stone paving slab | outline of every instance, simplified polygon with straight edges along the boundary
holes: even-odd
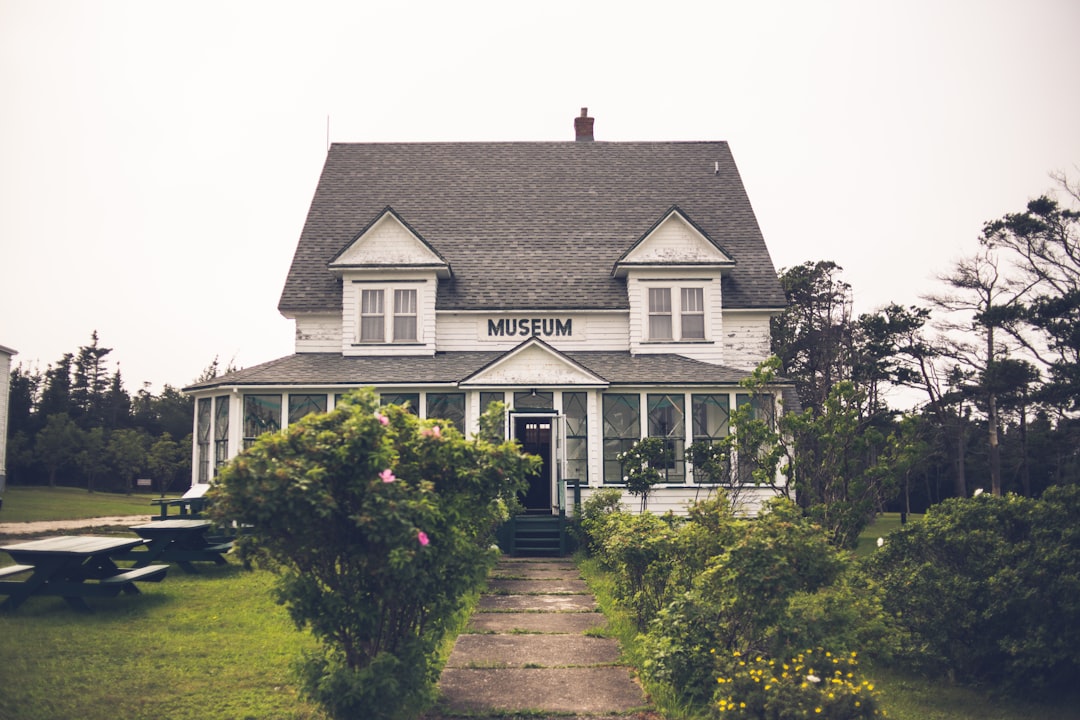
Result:
[[[480,598],[477,608],[479,612],[498,612],[503,611],[526,612],[593,612],[597,607],[594,597],[590,595],[485,595]]]
[[[578,578],[570,578],[562,579],[551,578],[547,579],[490,579],[487,583],[487,594],[507,594],[511,595],[524,594],[587,594],[589,590],[585,582]]]
[[[580,578],[580,572],[574,567],[547,567],[541,566],[535,567],[521,565],[519,566],[499,566],[491,572],[490,579],[573,579]]]
[[[631,677],[628,668],[622,667],[520,669],[516,668],[490,669],[448,668],[444,669],[439,683],[443,705],[449,712],[531,712],[572,713],[584,715],[623,713],[645,706],[645,700],[642,690]]]
[[[584,666],[612,664],[619,660],[619,646],[616,640],[608,638],[598,638],[575,635],[520,634],[508,635],[459,635],[446,667],[465,667],[480,668],[542,666],[547,667]]]
[[[528,632],[537,632],[559,634],[579,634],[589,629],[602,627],[607,623],[604,614],[593,612],[575,612],[546,613],[528,612],[521,613],[507,612],[477,612],[471,616],[466,632],[494,632],[499,633]]]

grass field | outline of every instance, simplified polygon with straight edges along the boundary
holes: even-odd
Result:
[[[309,720],[323,717],[316,708],[299,699],[290,671],[292,661],[315,643],[309,636],[296,630],[284,610],[271,599],[272,576],[268,572],[243,570],[234,560],[227,566],[209,566],[197,575],[187,575],[174,566],[163,583],[141,584],[142,594],[90,600],[93,613],[74,612],[61,598],[32,598],[14,612],[0,614],[0,718],[7,720],[92,720],[139,719],[202,720],[210,718]]]
[[[0,523],[77,519],[107,516],[157,514],[157,506],[151,504],[151,499],[159,496],[150,494],[125,495],[109,493],[89,493],[82,489],[62,487],[57,488],[9,486],[3,494],[3,505],[0,511]]]

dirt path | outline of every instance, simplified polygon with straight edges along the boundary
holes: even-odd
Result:
[[[40,534],[55,531],[101,527],[120,525],[127,526],[140,524],[151,521],[152,515],[125,515],[68,520],[7,523],[0,523],[0,536],[8,536]]]

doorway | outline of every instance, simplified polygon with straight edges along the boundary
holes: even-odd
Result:
[[[553,425],[554,418],[550,416],[520,415],[514,418],[514,436],[521,445],[524,452],[541,457],[541,466],[536,474],[527,478],[528,489],[518,497],[528,514],[552,513],[552,485],[551,481]]]

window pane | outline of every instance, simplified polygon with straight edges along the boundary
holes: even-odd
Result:
[[[493,402],[505,402],[505,393],[501,392],[480,392],[480,409],[482,413],[487,412]],[[502,436],[505,437],[505,416],[500,421],[498,427]]]
[[[671,299],[670,288],[649,288],[649,313],[671,313]]]
[[[417,337],[417,319],[416,315],[417,299],[416,289],[394,290],[394,341],[415,341]]]
[[[649,319],[649,339],[658,340],[665,340],[672,339],[672,320],[670,315],[652,315]]]
[[[730,399],[727,394],[692,395],[692,407],[693,435],[695,440],[704,439],[716,440],[729,434]]]
[[[380,402],[385,405],[397,405],[405,407],[409,413],[417,415],[419,406],[419,393],[380,393]]]
[[[565,418],[567,473],[567,479],[577,479],[583,484],[588,484],[587,392],[564,392],[562,396],[563,410]]]
[[[699,314],[697,315],[682,315],[682,339],[692,340],[705,338],[705,329],[704,316]]]
[[[449,420],[460,432],[465,433],[465,393],[427,393],[427,417]]]
[[[665,439],[666,457],[661,472],[664,476],[664,482],[683,482],[685,473],[684,468],[685,425],[684,418],[684,397],[680,395],[650,395],[646,396],[648,401],[648,433],[650,437],[657,437]]]
[[[290,394],[289,399],[289,423],[291,424],[298,421],[305,416],[312,413],[321,413],[326,412],[326,394]]]
[[[210,474],[210,443],[212,404],[211,398],[199,398],[197,408],[197,440],[198,482],[203,483],[209,482]]]
[[[649,288],[648,294],[649,302],[649,321],[648,336],[650,340],[672,340],[671,294],[669,288]]]
[[[622,465],[617,459],[618,454],[631,448],[640,437],[640,397],[636,394],[603,394],[603,482],[608,483],[619,483],[623,481]]]
[[[703,288],[682,288],[681,293],[681,339],[705,339],[705,332],[703,296]]]
[[[385,325],[383,311],[383,290],[362,290],[361,299],[360,340],[364,342],[383,342],[385,335]]]
[[[215,448],[214,458],[216,475],[218,469],[228,461],[229,411],[229,396],[215,397],[215,411],[214,426]]]
[[[536,392],[530,391],[526,392],[514,392],[514,410],[529,409],[542,409],[549,410],[554,408],[553,399],[553,392]]]
[[[280,431],[282,414],[282,399],[280,395],[244,395],[244,447],[249,447],[259,435],[268,432]]]

